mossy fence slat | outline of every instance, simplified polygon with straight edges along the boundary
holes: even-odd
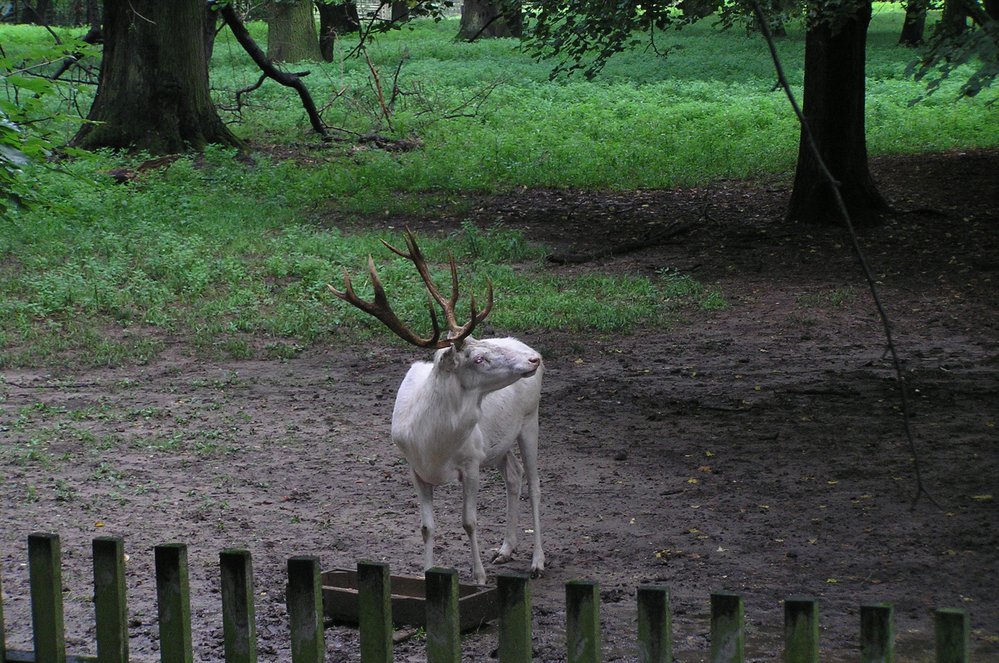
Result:
[[[60,541],[58,535],[39,533],[28,536],[28,562],[33,640],[33,652],[7,650],[2,599],[0,603],[0,662],[75,663],[124,663],[129,660],[123,540],[104,536],[93,540],[95,630],[97,657],[71,655],[66,650],[63,617]],[[185,663],[193,660],[187,550],[185,544],[173,543],[154,548],[161,663]],[[256,663],[257,651],[252,564],[248,551],[228,549],[220,553],[220,566],[224,652],[226,663]],[[301,556],[288,559],[287,609],[293,663],[321,663],[325,657],[321,570],[317,557]],[[358,563],[358,598],[361,663],[391,663],[393,641],[389,566],[380,562]],[[430,569],[426,575],[426,614],[427,660],[431,663],[460,663],[459,578],[453,569]],[[532,660],[531,602],[530,581],[525,574],[505,572],[497,576],[498,628],[498,655],[500,663],[524,663]],[[568,662],[595,663],[601,661],[600,594],[597,582],[578,580],[566,584],[566,655]],[[672,659],[671,614],[667,587],[643,584],[637,591],[638,660],[642,663],[669,663]],[[711,595],[710,663],[744,663],[744,607],[741,595],[721,592]],[[783,660],[787,663],[816,663],[820,660],[818,602],[809,598],[790,598],[785,601],[785,645]],[[889,604],[860,606],[860,663],[894,663],[893,611]],[[964,610],[942,609],[935,612],[936,663],[969,663],[969,618]]]

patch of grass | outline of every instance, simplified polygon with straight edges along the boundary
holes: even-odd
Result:
[[[799,133],[784,99],[773,88],[774,73],[759,36],[714,31],[708,21],[662,37],[672,53],[665,61],[640,48],[615,58],[597,79],[567,78],[548,81],[552,62],[536,62],[512,40],[454,41],[457,23],[449,20],[381,36],[368,52],[384,77],[405,59],[398,84],[409,93],[398,99],[390,126],[379,118],[366,63],[355,60],[310,64],[309,85],[319,105],[346,90],[328,112],[327,122],[357,132],[375,131],[398,138],[418,135],[423,147],[406,153],[322,143],[311,136],[297,97],[269,81],[249,97],[234,131],[261,146],[296,145],[286,160],[255,154],[253,164],[235,160],[233,151],[214,148],[146,174],[130,185],[116,185],[105,173],[115,167],[137,168],[148,156],[101,153],[60,163],[61,173],[39,167],[30,173],[50,207],[0,220],[0,368],[74,363],[85,367],[144,363],[162,351],[165,341],[182,338],[190,351],[234,360],[259,356],[286,359],[315,343],[363,339],[379,327],[326,292],[326,283],[339,283],[343,267],[357,276],[358,291],[367,296],[363,269],[371,253],[400,316],[418,326],[426,317],[423,291],[409,264],[386,255],[379,239],[400,243],[404,216],[430,217],[444,206],[452,214],[473,204],[467,194],[527,187],[645,188],[696,185],[722,178],[764,177],[788,172],[793,167]],[[498,294],[492,325],[511,332],[547,329],[619,331],[667,323],[684,309],[716,310],[728,306],[723,294],[682,275],[604,276],[556,270],[541,261],[544,251],[510,228],[467,224],[448,237],[422,240],[440,275],[451,251],[479,294],[490,277]],[[869,40],[868,133],[871,154],[999,145],[999,122],[993,122],[995,90],[955,104],[953,84],[912,109],[909,104],[923,89],[904,74],[913,52],[895,45],[903,14],[897,6],[878,5]],[[213,52],[212,83],[220,102],[258,77],[258,71],[224,30]],[[804,31],[795,23],[779,46],[790,80],[800,93]],[[19,44],[51,39],[42,28],[0,26],[0,39],[14,59]],[[348,232],[357,216],[384,218],[389,231]],[[443,116],[488,88],[489,96],[474,112]],[[74,90],[51,100],[87,107],[91,90]],[[75,128],[67,123],[46,128],[67,138]],[[250,30],[265,40],[265,27],[255,23]]]

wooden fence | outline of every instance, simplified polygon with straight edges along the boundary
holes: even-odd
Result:
[[[125,663],[129,657],[124,544],[121,538],[100,537],[93,540],[94,592],[97,658],[67,655],[64,636],[60,540],[56,534],[32,534],[27,542],[34,652],[6,651],[2,602],[0,606],[0,662],[73,663],[79,661]],[[161,659],[162,663],[190,663],[193,659],[186,545],[172,543],[154,548]],[[253,580],[250,552],[243,550],[224,550],[220,555],[224,649],[226,663],[253,663],[257,662]],[[318,557],[302,556],[288,559],[287,603],[293,663],[322,663],[325,653],[321,576]],[[392,661],[393,628],[387,564],[362,562],[358,564],[358,606],[361,663],[387,663]],[[458,663],[461,659],[458,608],[459,585],[456,570],[433,569],[426,573],[426,655],[428,663]],[[503,573],[497,577],[499,662],[522,663],[532,660],[532,630],[530,580],[525,574]],[[595,663],[601,659],[598,583],[574,580],[566,584],[566,647],[568,663]],[[637,631],[639,659],[642,663],[672,663],[671,618],[668,589],[662,586],[640,586],[637,591]],[[710,663],[741,663],[744,659],[744,608],[741,596],[730,593],[712,594],[710,622]],[[785,662],[790,663],[818,663],[818,620],[817,601],[805,598],[785,600]],[[862,663],[892,663],[894,638],[892,606],[884,604],[861,606],[860,645]],[[969,619],[963,610],[944,609],[935,611],[936,663],[968,663]]]

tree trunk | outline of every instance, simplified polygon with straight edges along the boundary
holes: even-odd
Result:
[[[31,2],[26,1],[21,4],[21,10],[18,16],[17,23],[27,24],[50,25],[52,17],[52,8],[50,0],[35,0]]]
[[[899,41],[900,45],[915,47],[921,45],[924,40],[924,36],[928,5],[927,0],[908,0],[906,7],[906,13]]]
[[[200,150],[209,143],[237,146],[241,143],[220,120],[210,97],[208,81],[208,69],[203,41],[205,10],[202,0],[178,0],[168,3],[151,0],[104,0],[104,51],[97,93],[88,117],[93,122],[83,125],[72,143],[88,150],[102,147],[143,149],[156,154],[173,153],[190,149]]]
[[[313,12],[313,0],[298,0],[294,2],[269,2],[268,45],[267,55],[270,60],[277,62],[319,61],[321,57]]]
[[[337,36],[360,31],[360,21],[357,6],[352,0],[337,4],[319,1],[316,5],[320,16],[319,46],[323,61],[332,62],[334,56],[333,49]]]
[[[218,29],[219,10],[213,9],[210,5],[206,5],[206,17],[203,35],[203,41],[206,57],[206,62],[210,65],[213,53],[215,39]]]
[[[86,21],[90,28],[90,33],[102,34],[103,17],[99,0],[86,0]]]
[[[803,112],[824,162],[835,179],[852,220],[859,225],[877,223],[889,207],[879,192],[869,171],[865,131],[865,62],[867,29],[871,18],[871,2],[867,0],[853,16],[834,26],[825,21],[812,25],[806,33]],[[833,189],[822,173],[802,129],[796,170],[788,215],[791,219],[819,223],[840,223],[842,218],[834,201]]]
[[[689,20],[697,20],[709,16],[717,10],[719,4],[714,0],[680,0],[679,5],[682,15]]]
[[[459,39],[472,40],[479,38],[512,37],[518,38],[523,36],[523,20],[520,3],[507,0],[464,0],[458,36]]]
[[[398,23],[405,22],[409,16],[409,4],[404,0],[400,1],[392,2],[391,7],[390,21],[393,23]]]

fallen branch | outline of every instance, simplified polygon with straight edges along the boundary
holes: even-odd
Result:
[[[329,140],[329,135],[326,127],[322,121],[311,95],[299,76],[279,70],[254,41],[245,26],[237,15],[230,2],[220,7],[219,12],[237,40],[251,58],[266,76],[285,86],[297,90],[314,131]]]
[[[585,254],[552,254],[546,257],[548,261],[558,264],[580,264],[591,261],[625,254],[664,244],[668,240],[687,232],[698,226],[707,215],[703,215],[693,220],[675,223],[648,234],[641,238],[617,244],[601,251]]]

